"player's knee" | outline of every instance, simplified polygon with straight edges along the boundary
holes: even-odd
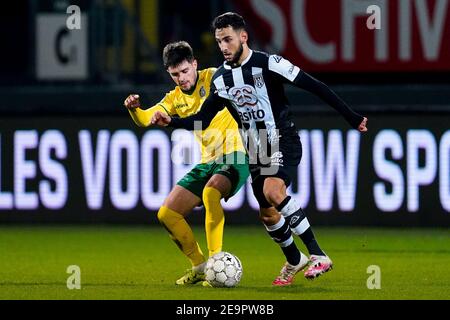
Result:
[[[182,216],[183,217],[187,216],[188,213],[193,209],[195,205],[193,205],[192,199],[178,196],[176,194],[170,193],[168,197],[165,200],[160,210],[160,212],[162,208],[163,213],[160,213],[164,216],[163,217],[168,214],[166,211],[170,210]]]
[[[205,186],[204,190],[209,187],[210,188],[215,188],[216,190],[220,190],[221,186],[221,182],[217,179],[210,179],[206,185]]]
[[[231,180],[223,175],[219,174],[215,174],[207,183],[204,189],[204,191],[208,188],[213,188],[219,192],[221,197],[225,196],[229,193],[232,186],[231,185]],[[233,173],[235,172],[230,170],[232,169],[229,170]]]

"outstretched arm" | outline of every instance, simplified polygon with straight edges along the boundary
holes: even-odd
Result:
[[[185,118],[172,118],[161,112],[156,112],[152,119],[152,124],[156,124],[162,126],[169,126],[175,128],[183,128],[189,130],[199,129],[204,130],[208,127],[215,115],[225,107],[225,100],[221,99],[211,92],[210,94],[203,104],[200,111],[196,114]],[[201,123],[201,127],[195,127],[195,122]]]
[[[133,94],[127,97],[124,102],[124,106],[128,109],[131,117],[137,126],[143,127],[147,127],[151,125],[151,120],[153,116],[157,111],[166,113],[167,115],[167,110],[159,104],[147,109],[141,109],[141,104],[139,99],[139,95]]]
[[[310,75],[304,71],[300,71],[294,82],[295,85],[308,91],[316,95],[339,112],[347,121],[353,128],[357,129],[362,132],[368,131],[367,130],[366,126],[367,122],[367,118],[366,118],[352,110],[339,96],[324,83],[314,78]]]
[[[287,80],[299,87],[315,94],[343,115],[343,116],[353,128],[357,129],[361,132],[367,131],[367,118],[364,117],[355,112],[339,97],[326,85],[311,76],[287,60],[279,56],[273,55],[268,58],[268,66],[269,70],[281,77],[286,81]]]

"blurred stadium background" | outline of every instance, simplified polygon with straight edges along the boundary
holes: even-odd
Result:
[[[219,13],[234,10],[243,14],[249,26],[252,48],[281,54],[329,85],[354,108],[369,117],[369,134],[361,136],[350,130],[336,112],[307,92],[289,87],[288,93],[304,145],[304,156],[292,191],[307,209],[315,224],[339,225],[410,226],[450,226],[450,6],[448,1],[297,1],[293,0],[273,1],[183,1],[135,0],[83,1],[21,0],[10,4],[10,10],[1,12],[2,41],[5,45],[0,57],[0,218],[0,222],[107,222],[156,223],[155,214],[169,190],[190,166],[169,161],[172,150],[193,154],[194,164],[197,150],[188,133],[136,128],[122,106],[123,99],[130,93],[139,93],[145,105],[152,106],[173,86],[161,64],[161,52],[166,42],[183,39],[191,42],[201,67],[220,65],[222,59],[209,28],[210,22]],[[229,211],[228,223],[256,223],[256,204],[248,187],[226,204]],[[376,3],[381,9],[381,30],[368,30],[366,7]],[[75,3],[81,10],[80,29],[69,30],[66,24],[76,12],[67,9]]]
[[[146,106],[153,106],[173,85],[161,63],[162,49],[168,41],[187,40],[193,47],[201,68],[221,65],[222,59],[208,26],[215,16],[226,11],[240,11],[249,26],[251,47],[282,55],[329,85],[356,110],[369,118],[369,134],[359,135],[332,109],[307,92],[287,86],[288,95],[303,144],[304,155],[291,191],[306,209],[313,225],[328,227],[317,231],[342,265],[365,261],[359,277],[363,285],[370,257],[397,257],[406,252],[398,266],[410,265],[411,257],[423,257],[422,271],[414,271],[416,278],[437,267],[432,291],[409,290],[413,297],[429,297],[448,298],[449,280],[442,277],[449,259],[450,195],[450,4],[448,0],[234,0],[195,1],[191,0],[100,0],[96,1],[20,0],[9,3],[9,10],[0,10],[2,49],[0,53],[0,222],[4,262],[1,266],[1,298],[28,297],[26,291],[8,291],[8,284],[56,283],[53,278],[30,274],[31,266],[56,273],[56,267],[45,269],[37,261],[47,256],[44,250],[64,250],[57,241],[67,241],[69,249],[98,246],[98,254],[83,257],[87,264],[107,251],[116,238],[128,245],[112,253],[142,248],[132,259],[152,251],[141,229],[129,243],[125,239],[132,233],[118,234],[114,230],[97,243],[91,229],[68,230],[69,234],[52,233],[49,225],[155,225],[157,237],[167,236],[157,222],[156,213],[165,197],[176,182],[199,159],[196,144],[189,132],[136,128],[122,104],[128,93],[138,93]],[[260,231],[262,250],[272,249],[278,262],[279,253],[264,233],[257,219],[257,205],[248,186],[224,205],[227,211],[225,236],[239,237],[238,224]],[[247,240],[228,238],[228,247],[240,254],[244,264],[263,269],[265,264],[252,249],[239,249]],[[390,277],[401,282],[386,298],[399,298],[404,284],[426,287],[427,279],[406,278],[399,266]],[[366,25],[370,4],[381,7],[381,30],[369,30]],[[67,10],[72,5],[80,6],[80,29],[68,29],[67,22],[78,12]],[[111,255],[105,261],[118,269],[134,270],[132,265],[122,264]],[[145,278],[147,265],[143,262],[135,279],[158,283],[159,279]],[[203,217],[200,209],[188,219],[201,228]],[[361,259],[367,239],[371,239],[371,256]],[[162,258],[177,253],[167,238],[168,254],[160,247]],[[62,255],[58,266],[63,272],[72,259]],[[365,292],[354,295],[348,291],[344,298],[371,298]],[[144,298],[175,297],[152,295],[143,286]],[[42,227],[35,235],[22,224]],[[400,237],[383,241],[385,230]],[[50,297],[72,298],[49,290]],[[294,291],[285,292],[288,299],[298,299]],[[180,270],[170,266],[170,276],[170,280]],[[411,227],[422,229],[410,234],[402,233]],[[376,232],[353,227],[377,227]],[[195,298],[189,291],[178,297]],[[273,294],[266,290],[262,298],[269,299]],[[193,158],[191,165],[177,160]],[[324,297],[319,288],[312,297]],[[334,280],[338,286],[350,278]],[[73,244],[81,238],[85,240],[77,247]],[[238,298],[250,297],[245,290]],[[347,243],[349,251],[338,251]],[[327,298],[339,298],[332,291]],[[348,241],[347,234],[358,240]]]

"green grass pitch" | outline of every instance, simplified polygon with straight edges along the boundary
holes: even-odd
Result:
[[[271,282],[278,273],[284,261],[280,250],[269,238],[262,226],[225,226],[224,250],[234,253],[241,259],[244,269],[243,278],[238,287],[229,289],[201,287],[201,285],[178,287],[173,283],[190,265],[170,240],[165,230],[159,226],[146,227],[122,226],[4,226],[0,227],[0,299],[116,299],[183,300],[187,299],[234,300],[370,299],[450,299],[450,232],[446,229],[384,229],[362,228],[316,228],[315,233],[321,245],[334,261],[335,266],[332,271],[313,281],[308,281],[299,273],[293,286],[280,288],[271,286]],[[66,272],[68,265],[78,265],[81,271],[81,290],[69,290],[66,285],[67,278],[71,275]],[[366,272],[369,265],[378,265],[381,271],[381,289],[367,289],[367,279],[372,275]],[[204,230],[198,226],[194,231],[205,252]],[[303,244],[296,239],[300,248],[304,250]]]

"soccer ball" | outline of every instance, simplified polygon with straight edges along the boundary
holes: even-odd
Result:
[[[205,277],[207,282],[213,287],[234,287],[240,282],[243,270],[242,265],[239,259],[234,255],[230,253],[226,252],[219,252],[208,259],[205,270]]]

